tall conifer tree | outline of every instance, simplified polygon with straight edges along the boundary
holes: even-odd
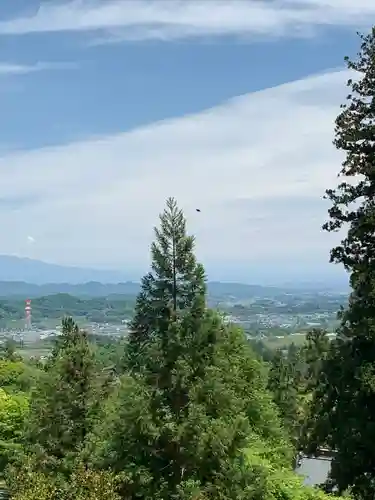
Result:
[[[339,340],[333,343],[323,367],[320,383],[315,395],[312,415],[315,420],[311,437],[311,450],[322,444],[336,450],[329,487],[336,487],[341,491],[352,485],[357,498],[373,500],[375,489],[375,272],[375,29],[367,36],[361,35],[361,48],[356,60],[352,61],[346,58],[348,66],[354,76],[347,82],[350,92],[336,121],[336,131],[335,146],[346,154],[340,174],[343,180],[336,189],[327,190],[327,197],[332,203],[329,213],[330,219],[324,227],[328,231],[347,230],[346,235],[339,245],[331,250],[331,261],[343,265],[350,274],[351,293],[348,307],[340,313],[341,323],[338,333]]]
[[[129,366],[134,373],[147,367],[147,358],[145,352],[154,340],[159,342],[161,349],[165,349],[172,333],[169,329],[173,323],[179,320],[188,313],[193,313],[198,317],[202,314],[205,308],[205,276],[203,266],[197,263],[194,253],[194,237],[186,234],[186,222],[183,212],[178,207],[175,199],[169,198],[166,203],[166,208],[160,216],[160,227],[155,229],[155,239],[151,247],[151,271],[142,280],[141,291],[137,299],[134,318],[130,329],[128,357]]]

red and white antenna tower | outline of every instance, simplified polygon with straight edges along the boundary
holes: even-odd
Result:
[[[25,328],[29,330],[31,329],[31,313],[32,309],[31,305],[31,301],[30,299],[26,299],[25,304]]]

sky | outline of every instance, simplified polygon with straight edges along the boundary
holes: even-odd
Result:
[[[321,231],[329,206],[323,198],[325,189],[335,186],[343,155],[333,147],[334,121],[347,94],[345,56],[355,56],[360,44],[356,31],[367,32],[375,13],[374,0],[96,0],[58,1],[14,0],[0,3],[0,222],[2,229],[0,253],[32,258],[57,264],[125,270],[133,280],[145,272],[149,264],[149,246],[167,197],[174,196],[187,217],[188,231],[196,236],[197,254],[212,279],[262,283],[335,280],[343,277],[343,270],[329,263],[329,251],[339,237]]]

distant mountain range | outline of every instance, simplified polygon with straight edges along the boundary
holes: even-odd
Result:
[[[0,255],[0,281],[14,281],[31,283],[39,285],[50,283],[60,283],[79,284],[93,281],[103,283],[117,283],[127,281],[126,274],[119,271],[109,270],[101,270],[57,265],[27,258],[21,258],[14,256]]]
[[[139,283],[128,280],[125,273],[109,270],[98,270],[85,268],[62,266],[31,259],[4,255],[0,255],[0,297],[6,297],[13,296],[29,298],[60,293],[67,293],[71,295],[83,297],[101,297],[113,295],[136,295],[139,290]],[[216,282],[208,282],[210,296],[220,298],[228,297],[245,298],[254,296],[263,297],[276,297],[286,293],[301,295],[301,293],[315,293],[321,291],[329,291],[329,287],[305,284],[297,286],[292,284],[275,287],[236,283]]]
[[[21,281],[0,281],[0,299],[11,298],[9,297],[20,299],[33,298],[58,294],[68,294],[72,296],[83,298],[91,298],[100,297],[117,298],[133,297],[137,295],[140,288],[140,284],[136,282],[129,282],[104,284],[99,282],[88,282],[80,284],[59,283],[35,284],[28,283]],[[248,300],[255,297],[268,299],[281,300],[287,294],[295,297],[314,296],[325,291],[323,290],[318,291],[314,289],[288,288],[252,285],[237,283],[208,282],[208,294],[212,302],[219,302],[237,300]],[[331,295],[338,295],[338,292],[331,291]]]

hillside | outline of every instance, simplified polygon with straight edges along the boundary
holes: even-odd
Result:
[[[110,298],[105,297],[91,298],[82,298],[63,293],[58,294],[43,296],[34,299],[32,305],[32,321],[34,326],[44,327],[57,325],[64,316],[71,316],[86,323],[106,323],[119,324],[125,318],[130,317],[133,312],[135,301],[135,295],[120,295]],[[25,305],[23,300],[9,298],[0,300],[0,327],[5,329],[10,328],[22,328],[24,324],[24,309]]]
[[[89,283],[84,285],[49,285],[41,286],[22,284],[6,284],[2,287],[9,292],[0,298],[0,328],[15,330],[24,328],[25,320],[25,297],[32,297],[32,323],[34,327],[45,328],[54,327],[65,316],[71,316],[85,324],[94,323],[118,325],[132,316],[139,284],[133,283],[114,285],[104,285],[97,283]],[[313,324],[332,330],[336,321],[336,312],[347,300],[346,296],[321,293],[291,293],[271,288],[229,284],[228,289],[221,283],[209,283],[207,298],[208,306],[226,313],[235,322],[241,324],[250,332],[265,333],[269,335],[282,335],[304,330]],[[9,293],[11,286],[14,291],[35,292],[13,295]],[[67,293],[58,290],[67,290],[74,293]],[[59,293],[47,293],[53,290]]]

